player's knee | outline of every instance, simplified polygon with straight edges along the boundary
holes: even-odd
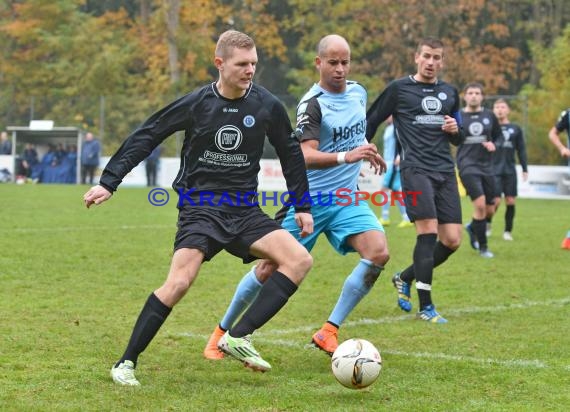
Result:
[[[374,249],[369,257],[363,257],[370,261],[376,266],[384,267],[386,265],[390,258],[389,252],[387,247],[379,247]]]
[[[299,259],[296,263],[297,269],[296,271],[303,274],[303,276],[312,268],[313,262],[313,257],[309,254],[311,253],[305,252]]]
[[[260,283],[264,283],[269,277],[277,268],[277,265],[271,261],[267,260],[262,260],[255,268],[255,274],[257,279]]]
[[[176,295],[183,295],[186,293],[190,286],[192,282],[187,278],[177,278],[170,282],[169,281],[171,291]]]
[[[450,237],[446,239],[445,238],[445,242],[442,242],[445,246],[453,251],[456,251],[459,247],[461,243],[461,235],[457,235],[457,236]]]

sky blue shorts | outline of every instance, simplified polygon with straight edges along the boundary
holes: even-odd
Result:
[[[319,235],[323,232],[330,243],[336,251],[343,255],[355,251],[347,242],[347,238],[352,235],[372,230],[384,232],[384,229],[371,209],[366,201],[360,200],[357,206],[354,197],[349,204],[347,198],[341,198],[332,197],[314,203],[311,209],[314,222],[314,232],[310,235],[304,238],[300,238],[300,229],[295,222],[294,218],[295,212],[291,207],[282,223],[282,227],[287,230],[310,252],[315,244]]]

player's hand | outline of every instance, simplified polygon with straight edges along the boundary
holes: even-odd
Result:
[[[299,235],[303,238],[313,233],[314,229],[314,224],[312,214],[304,212],[295,213],[295,221],[298,226],[301,230],[301,234]]]
[[[375,144],[370,143],[358,147],[352,150],[347,152],[345,158],[346,163],[355,163],[362,160],[368,161],[370,163],[371,167],[375,169],[375,174],[382,173],[386,171],[386,164],[383,158],[379,155],[378,150]]]
[[[490,152],[493,152],[497,149],[492,141],[486,141],[481,144]]]
[[[525,183],[528,179],[528,172],[522,172],[522,178]]]
[[[457,120],[453,117],[445,114],[444,119],[444,123],[442,126],[442,130],[447,133],[453,134],[457,134],[459,132],[459,128],[457,122]]]
[[[377,153],[373,160],[369,160],[371,169],[372,168],[374,168],[374,174],[380,174],[385,173],[387,169],[387,165],[383,158],[378,154]]]
[[[94,204],[98,205],[107,200],[112,196],[112,193],[100,185],[96,185],[87,191],[83,197],[83,199],[87,208]]]
[[[570,158],[570,149],[566,147],[562,147],[560,150],[560,153],[562,157]]]

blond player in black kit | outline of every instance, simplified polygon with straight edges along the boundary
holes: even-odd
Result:
[[[219,73],[218,80],[193,91],[156,112],[131,134],[111,159],[103,172],[99,185],[92,187],[84,196],[85,206],[98,205],[110,198],[128,172],[144,159],[164,140],[177,131],[185,131],[180,170],[172,186],[179,195],[178,227],[170,270],[163,285],[150,294],[137,320],[125,352],[111,370],[112,379],[118,384],[136,386],[140,385],[134,374],[138,358],[154,337],[170,313],[173,306],[181,300],[196,277],[203,262],[211,259],[223,249],[247,262],[262,257],[276,262],[278,269],[265,283],[257,298],[238,322],[224,336],[229,354],[254,370],[267,371],[272,367],[259,354],[251,343],[250,334],[269,320],[284,306],[312,266],[312,259],[308,251],[287,231],[263,212],[255,200],[260,160],[266,135],[277,152],[296,213],[295,220],[304,236],[313,232],[313,221],[309,205],[300,201],[308,190],[304,159],[284,106],[268,91],[252,82],[258,60],[254,41],[246,34],[231,30],[221,34],[216,47],[214,63]]]

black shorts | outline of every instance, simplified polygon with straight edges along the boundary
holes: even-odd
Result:
[[[467,193],[472,201],[484,195],[486,204],[489,205],[493,205],[496,191],[495,186],[495,176],[489,176],[466,174],[460,174],[461,181],[466,190]]]
[[[250,246],[256,241],[273,231],[283,229],[280,225],[266,214],[258,207],[252,207],[230,213],[211,208],[189,207],[179,209],[178,228],[174,244],[174,250],[185,248],[198,249],[204,253],[204,261],[208,261],[223,249],[235,256],[242,258],[244,263],[248,263],[258,258],[249,253]]]
[[[515,174],[511,174],[495,175],[495,197],[499,197],[503,194],[510,197],[515,197],[518,195],[517,188],[517,177],[516,172]]]
[[[430,219],[437,219],[439,224],[453,223],[462,224],[462,218],[461,205],[456,176],[454,172],[441,172],[433,171],[417,168],[410,167],[401,170],[402,186],[405,195],[406,211],[411,221]],[[411,192],[416,192],[414,197]]]

